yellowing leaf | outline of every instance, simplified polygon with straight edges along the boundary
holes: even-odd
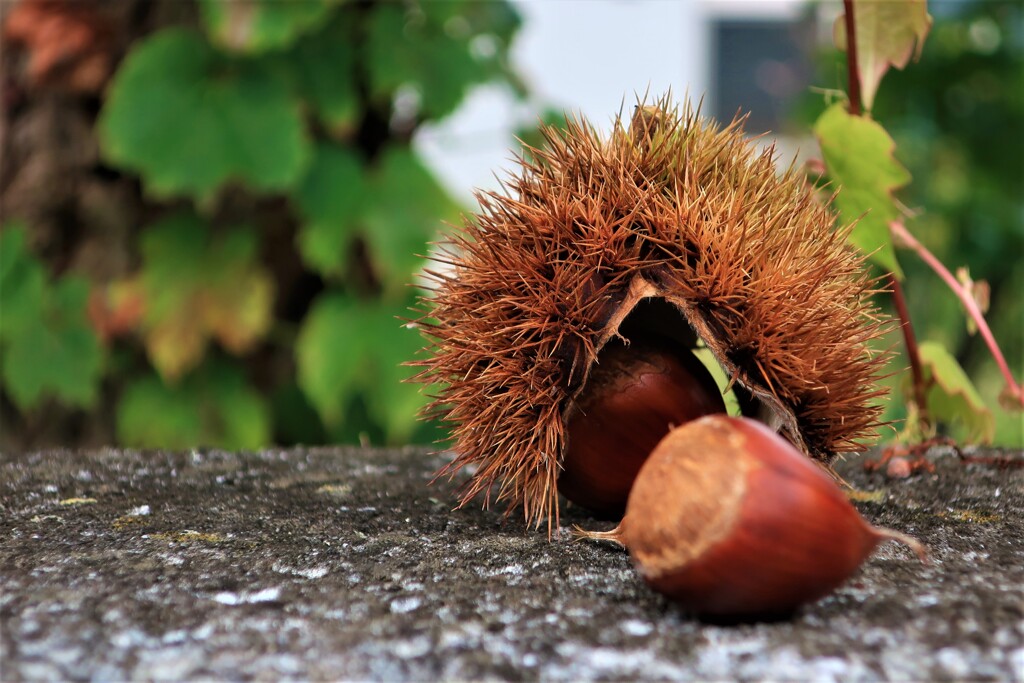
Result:
[[[202,361],[209,338],[214,337],[228,350],[237,355],[245,353],[264,336],[271,322],[275,287],[270,275],[254,261],[255,235],[241,227],[213,237],[202,222],[190,215],[180,215],[168,218],[148,228],[142,238],[143,265],[141,280],[146,310],[142,321],[146,347],[152,362],[166,381],[175,381]]]
[[[933,18],[927,13],[926,0],[852,0],[857,52],[857,64],[861,87],[861,98],[864,109],[870,111],[882,77],[891,66],[900,69],[904,68],[912,56],[916,59],[929,32]],[[844,17],[840,16],[835,23],[835,40],[838,47],[844,51],[847,46]]]
[[[108,342],[113,338],[127,333],[136,329],[140,323],[144,308],[144,301],[141,285],[137,278],[129,278],[112,282],[104,286],[94,287],[90,294],[88,305],[88,316],[92,326],[103,342]]]
[[[961,427],[964,431],[966,440],[972,443],[990,443],[994,434],[994,417],[957,361],[942,345],[934,342],[923,342],[919,348],[927,387],[926,398],[930,417],[934,420]]]
[[[850,236],[851,243],[870,255],[874,262],[898,276],[902,273],[896,258],[889,227],[890,222],[901,216],[893,200],[892,191],[910,182],[910,174],[893,156],[895,144],[884,128],[869,118],[851,115],[842,104],[835,104],[825,111],[815,124],[814,128],[832,183],[839,191],[835,203],[842,224],[857,223]]]
[[[970,294],[981,313],[984,314],[988,312],[990,305],[991,288],[987,281],[983,280],[977,281],[973,280],[967,267],[959,267],[956,271],[956,278]],[[966,320],[968,333],[973,336],[978,330],[977,323],[971,315],[967,315]]]
[[[269,274],[262,271],[251,271],[243,274],[232,285],[205,292],[200,304],[204,321],[207,328],[226,349],[237,355],[245,354],[261,339],[270,326],[274,292],[274,284]]]
[[[196,318],[192,298],[183,300],[182,307],[174,310],[153,324],[146,332],[145,344],[150,360],[166,380],[174,381],[199,364],[205,353],[208,338],[205,330]]]

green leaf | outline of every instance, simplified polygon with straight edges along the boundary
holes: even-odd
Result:
[[[911,181],[909,173],[893,156],[894,142],[885,130],[871,119],[850,115],[842,104],[834,104],[820,116],[814,127],[831,180],[839,191],[835,204],[843,225],[858,221],[850,236],[851,243],[871,255],[871,259],[880,266],[901,277],[902,272],[897,261],[889,228],[890,222],[901,217],[891,192]]]
[[[288,380],[286,383],[276,388],[271,397],[271,406],[273,414],[274,432],[274,442],[280,445],[307,444],[319,444],[328,442],[322,421],[317,413],[297,384]]]
[[[358,230],[358,224],[366,191],[363,176],[364,169],[357,155],[350,150],[333,145],[324,144],[318,147],[308,173],[295,192],[294,197],[304,218],[304,223],[297,237],[299,250],[306,264],[324,275],[340,275],[347,264],[351,243]]]
[[[425,3],[414,11],[396,3],[386,3],[375,6],[370,22],[368,41],[371,94],[378,99],[389,100],[401,86],[412,86],[419,93],[421,110],[428,118],[440,118],[452,112],[462,100],[470,85],[488,80],[490,73],[487,65],[475,58],[470,48],[471,32],[467,26],[462,30],[448,30],[452,25],[444,20],[444,3]],[[441,13],[433,16],[439,8]]]
[[[209,399],[202,405],[205,409],[205,429],[211,436],[211,442],[222,447],[234,450],[260,448],[270,443],[270,408],[263,396],[250,386],[241,372],[232,365],[218,363],[211,366],[207,378]]]
[[[991,443],[995,427],[993,414],[985,405],[973,384],[954,357],[942,345],[932,342],[923,342],[919,348],[927,388],[926,399],[930,417],[934,420],[961,427],[965,432],[967,441],[971,443]],[[905,393],[910,391],[909,382],[905,387]]]
[[[214,338],[235,355],[245,354],[265,335],[271,323],[274,294],[273,281],[269,273],[255,262],[256,236],[248,229],[236,228],[214,237],[200,220],[190,214],[180,214],[165,219],[149,227],[140,238],[143,261],[141,280],[145,308],[143,329],[146,348],[152,362],[165,380],[173,381],[201,363],[210,337]]]
[[[40,306],[33,321],[16,330],[16,334],[6,335],[2,366],[5,389],[18,407],[23,410],[31,410],[46,396],[53,396],[70,405],[89,407],[95,403],[103,362],[102,350],[95,334],[88,323],[86,314],[89,286],[85,279],[66,277],[44,290]]]
[[[478,2],[474,0],[464,0],[453,2],[432,2],[423,4],[423,9],[432,23],[446,28],[448,32],[460,37],[473,36],[485,36],[492,37],[501,43],[504,48],[508,47],[522,24],[522,20],[514,5],[504,0],[495,0],[487,2]]]
[[[202,417],[193,392],[186,390],[185,386],[169,387],[156,375],[150,375],[126,385],[117,407],[117,431],[118,441],[128,447],[182,449],[196,446],[204,442],[203,436]]]
[[[321,25],[329,18],[331,6],[323,0],[201,0],[199,7],[205,29],[215,43],[229,50],[246,53],[257,53],[289,46],[304,33]]]
[[[396,317],[408,311],[400,307],[357,302],[338,293],[321,294],[307,317],[296,345],[299,384],[329,429],[335,432],[350,419],[348,412],[356,396],[365,395],[370,415],[383,428],[390,442],[402,442],[415,429],[415,414],[426,401],[416,386],[402,383],[413,371],[401,364],[411,359],[421,345],[420,337],[414,330],[406,329]]]
[[[236,179],[260,190],[285,190],[302,176],[311,150],[297,103],[293,100],[283,79],[254,63],[228,60],[216,53],[197,33],[173,27],[149,37],[132,50],[113,79],[97,128],[103,152],[111,162],[140,173],[147,190],[157,196],[190,195],[206,201],[224,183]]]
[[[412,360],[423,345],[422,338],[418,331],[402,323],[400,317],[409,315],[409,310],[399,307],[382,306],[364,311],[364,325],[369,330],[374,330],[372,353],[375,376],[367,392],[367,403],[371,414],[383,428],[389,441],[393,443],[406,443],[417,426],[416,417],[419,411],[428,401],[418,386],[406,382],[417,370],[403,364]]]
[[[338,13],[340,17],[324,30],[298,41],[283,61],[287,75],[292,80],[301,96],[308,101],[321,121],[334,136],[342,137],[351,133],[355,126],[360,112],[360,104],[356,80],[357,71],[355,42],[347,13],[343,11]]]
[[[296,354],[298,383],[328,426],[343,423],[346,401],[358,390],[367,344],[366,331],[358,326],[359,316],[355,302],[338,293],[329,292],[322,295],[315,301],[304,321],[296,343]]]
[[[864,110],[871,111],[881,79],[891,66],[902,70],[912,57],[918,58],[922,47],[932,25],[932,17],[927,13],[926,0],[853,0],[858,70],[861,88],[861,98]],[[840,15],[835,24],[835,41],[840,50],[846,50],[847,44],[844,17]]]
[[[236,450],[260,448],[270,442],[270,411],[264,399],[249,386],[243,373],[233,365],[220,361],[208,363],[176,386],[168,386],[157,375],[148,375],[129,384],[121,398],[117,410],[117,431],[120,442],[133,447],[182,449],[204,445]]]
[[[730,384],[730,377],[714,356],[709,348],[703,346],[692,350],[694,354],[710,373],[722,394],[727,414],[734,416],[742,416],[742,411],[735,393]]]
[[[366,236],[375,265],[383,274],[386,283],[403,287],[422,265],[428,241],[441,230],[445,221],[456,221],[459,216],[459,208],[429,171],[411,150],[405,147],[392,147],[384,152],[370,178],[364,221]]]
[[[21,225],[8,225],[0,235],[0,341],[14,338],[36,322],[42,307],[46,278],[43,266],[28,249],[26,243],[26,231]]]

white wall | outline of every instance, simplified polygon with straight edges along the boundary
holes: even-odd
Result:
[[[701,2],[682,0],[522,0],[516,4],[525,21],[513,47],[513,62],[530,85],[538,102],[583,114],[594,124],[606,129],[624,103],[629,113],[637,93],[658,96],[670,88],[680,100],[688,91],[694,100],[706,89],[707,54]],[[495,189],[495,174],[511,167],[512,134],[517,126],[533,121],[530,112],[499,87],[487,87],[476,90],[456,113],[440,124],[422,129],[415,143],[455,197],[470,203],[472,188]]]
[[[679,101],[688,94],[695,102],[709,88],[710,52],[708,23],[719,17],[795,17],[807,0],[516,0],[515,5],[525,20],[513,47],[512,62],[529,84],[538,103],[582,114],[600,128],[607,129],[624,104],[628,115],[639,92],[656,97],[670,89]],[[473,207],[472,189],[495,189],[504,169],[512,168],[513,131],[535,122],[535,109],[519,104],[501,88],[490,86],[476,89],[457,112],[439,124],[422,128],[415,144],[455,197]],[[789,157],[797,147],[782,139],[783,156]],[[839,0],[830,0],[825,7],[840,9]]]

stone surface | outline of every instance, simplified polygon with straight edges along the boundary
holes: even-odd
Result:
[[[0,456],[0,680],[240,679],[769,679],[859,680],[1024,679],[1024,469],[961,464],[954,456],[935,451],[938,472],[899,479],[865,473],[860,460],[848,460],[838,468],[863,493],[859,507],[870,521],[916,535],[931,547],[933,561],[922,567],[905,548],[886,543],[846,586],[785,622],[728,626],[702,624],[646,589],[623,551],[600,544],[568,541],[569,524],[608,528],[577,510],[565,510],[557,539],[476,507],[451,511],[456,482],[428,483],[443,460],[415,450],[316,449],[240,454],[221,452],[51,452]]]

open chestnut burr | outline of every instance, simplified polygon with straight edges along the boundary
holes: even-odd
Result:
[[[624,517],[615,531],[580,533],[625,544],[647,583],[689,609],[712,617],[779,616],[836,588],[885,539],[902,540],[923,555],[921,544],[894,531],[875,528],[862,519],[829,476],[829,462],[873,435],[880,412],[875,378],[885,359],[868,344],[888,326],[869,302],[874,284],[827,203],[794,167],[778,175],[772,148],[760,153],[742,134],[742,119],[722,128],[664,100],[638,105],[629,124],[619,120],[606,138],[584,121],[568,120],[566,130],[544,129],[544,147],[529,150],[500,192],[479,193],[480,211],[442,246],[420,324],[431,344],[417,379],[440,387],[426,414],[450,425],[455,458],[441,474],[473,466],[461,504],[485,492],[484,505],[496,500],[522,509],[528,523],[559,526],[559,494],[603,517]],[[721,390],[692,351],[705,347],[727,378],[742,417],[727,417]]]
[[[545,128],[543,148],[529,150],[500,191],[479,193],[480,211],[442,245],[434,260],[445,266],[430,272],[435,287],[425,298],[420,326],[431,343],[417,379],[437,386],[436,400],[425,414],[450,425],[454,457],[445,474],[472,464],[474,470],[462,493],[462,504],[485,492],[485,500],[522,508],[528,523],[558,525],[559,492],[608,516],[623,508],[636,466],[614,461],[628,449],[587,448],[575,453],[573,443],[608,441],[588,418],[605,367],[630,365],[616,357],[656,345],[677,359],[704,345],[724,371],[744,416],[761,421],[805,455],[826,466],[837,454],[859,450],[861,441],[873,435],[880,412],[875,376],[884,360],[868,346],[885,326],[868,298],[875,288],[859,255],[845,242],[849,227],[835,227],[835,214],[796,168],[778,174],[773,150],[759,151],[743,136],[741,119],[722,128],[672,104],[667,96],[651,105],[639,104],[630,122],[619,120],[605,137],[583,120],[568,120],[566,129]],[[674,426],[697,414],[660,419],[656,428],[633,423],[642,456]],[[623,471],[616,492],[589,490],[588,473]]]

